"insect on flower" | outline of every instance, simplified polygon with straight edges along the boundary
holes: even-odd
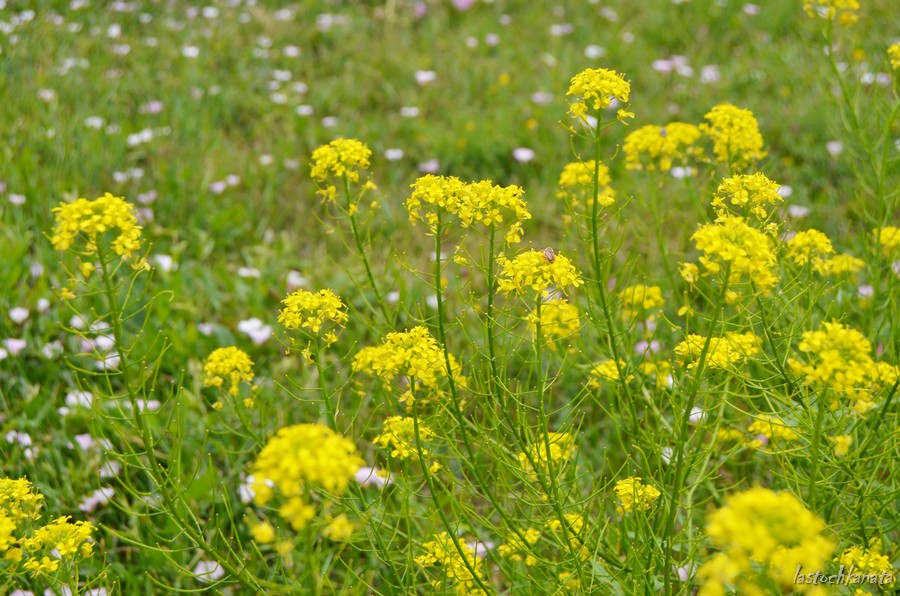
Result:
[[[542,253],[543,255],[549,263],[554,263],[556,259],[556,255],[553,249],[548,247],[543,250]]]

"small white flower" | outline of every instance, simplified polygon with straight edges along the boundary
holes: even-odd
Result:
[[[584,53],[586,57],[590,59],[594,59],[601,58],[606,55],[606,51],[602,46],[592,44],[586,47]]]
[[[434,294],[430,295],[426,298],[426,304],[432,309],[437,309],[438,307],[438,299],[437,295]]]
[[[378,488],[382,488],[393,483],[393,480],[390,474],[386,476],[382,476],[379,469],[375,467],[370,467],[364,466],[357,471],[354,476],[357,483],[362,487],[371,486],[375,486]]]
[[[92,512],[99,506],[108,504],[115,493],[114,489],[111,487],[105,487],[94,490],[91,494],[84,497],[78,507],[81,512]],[[105,595],[105,590],[102,591]]]
[[[405,118],[417,118],[420,114],[420,108],[413,106],[405,106],[400,108],[400,115]]]
[[[308,285],[308,279],[303,276],[299,271],[292,270],[287,273],[286,282],[287,290],[291,292],[297,289],[305,287]]]
[[[176,270],[178,266],[171,255],[165,254],[157,254],[152,257],[153,261],[157,267],[164,272],[170,272]]]
[[[94,129],[101,129],[106,125],[105,121],[102,117],[96,116],[87,117],[84,123],[86,127]]]
[[[870,298],[874,296],[874,289],[872,285],[860,285],[858,288],[858,297],[865,299]]]
[[[399,301],[400,293],[396,291],[391,291],[386,295],[386,299],[389,304],[395,304]]]
[[[403,150],[398,148],[389,148],[391,149],[386,149],[384,154],[386,159],[389,161],[396,161],[402,159],[404,154]]]
[[[268,154],[264,154],[259,157],[259,161],[260,165],[265,166],[271,166],[274,162],[274,157]]]
[[[843,151],[844,146],[843,142],[837,140],[833,140],[826,143],[826,149],[829,154],[834,158],[840,155]]]
[[[490,541],[485,542],[475,541],[471,541],[465,544],[470,550],[474,551],[475,556],[481,558],[486,558],[489,552],[495,548],[496,544]]]
[[[37,301],[36,308],[39,314],[44,314],[50,310],[51,304],[49,300],[45,298],[41,298]]]
[[[223,181],[215,181],[209,184],[208,190],[212,193],[215,194],[222,194],[227,188],[227,183]]]
[[[661,451],[661,457],[664,463],[668,464],[670,463],[673,455],[673,451],[671,447],[663,447]]]
[[[241,177],[233,174],[226,175],[225,181],[228,186],[238,186],[241,182]]]
[[[721,77],[720,71],[718,65],[706,65],[701,68],[700,81],[705,84],[711,84],[720,81]]]
[[[554,97],[552,93],[542,91],[533,93],[531,97],[532,102],[539,105],[544,105],[548,104],[553,101]]]
[[[85,433],[83,434],[76,434],[74,437],[75,441],[82,450],[86,452],[93,448],[96,443],[93,438],[90,434]]]
[[[520,147],[513,150],[512,155],[514,159],[518,162],[523,163],[527,163],[533,160],[536,156],[536,152],[532,149],[523,147]]]
[[[670,175],[674,178],[679,179],[688,178],[694,176],[695,170],[690,167],[684,167],[676,166],[671,168]]]
[[[494,33],[490,33],[485,36],[485,44],[492,47],[499,45],[500,41],[500,36]]]
[[[116,352],[105,355],[103,358],[97,360],[95,363],[96,368],[101,371],[106,370],[114,369],[118,367],[120,363],[120,357]]]
[[[8,351],[9,355],[16,356],[23,350],[27,347],[27,341],[23,339],[13,338],[7,338],[9,339],[4,339],[2,343],[4,348]]]
[[[15,323],[20,325],[26,321],[29,318],[30,314],[28,309],[21,307],[13,307],[8,313],[11,320]]]
[[[193,572],[199,582],[204,583],[210,583],[219,579],[225,575],[225,571],[218,562],[200,560],[194,568]]]
[[[200,52],[199,48],[195,46],[184,46],[182,49],[182,55],[187,58],[192,59],[197,58]]]
[[[30,447],[33,443],[32,438],[27,433],[23,433],[16,430],[9,430],[5,436],[7,442],[11,444],[16,443],[22,448]]]
[[[418,171],[422,173],[435,174],[440,170],[440,163],[437,159],[433,159],[425,162],[420,163],[418,166]]]
[[[215,328],[214,324],[210,323],[201,323],[197,325],[198,331],[205,336],[209,336],[213,333]]]
[[[430,70],[420,70],[415,72],[415,79],[418,85],[423,86],[429,84],[435,81],[437,77],[437,72]]]
[[[298,105],[295,111],[299,116],[306,117],[311,116],[314,112],[314,108],[309,105]]]
[[[328,116],[323,118],[322,118],[321,122],[323,127],[328,128],[334,127],[338,125],[338,119],[333,116]]]
[[[118,461],[114,460],[109,460],[104,463],[99,470],[99,474],[101,478],[109,478],[118,476],[121,472],[122,468],[122,464]]]
[[[11,193],[7,196],[10,203],[16,206],[22,206],[26,201],[26,196],[22,194]]]
[[[51,341],[41,347],[41,353],[44,358],[48,360],[52,360],[56,358],[63,353],[64,349],[62,345],[59,341]]]
[[[693,407],[690,412],[689,421],[694,424],[698,424],[702,422],[706,419],[706,414],[702,409],[698,407]]]
[[[283,50],[283,54],[285,57],[294,58],[300,56],[301,52],[300,48],[296,46],[292,45],[287,45]]]
[[[70,407],[76,407],[91,408],[93,396],[92,393],[81,390],[74,390],[66,394],[65,401],[66,405]]]
[[[237,272],[239,277],[244,278],[258,278],[261,276],[261,272],[258,269],[250,267],[240,267]]]
[[[242,321],[238,323],[238,330],[249,336],[255,345],[260,345],[266,342],[272,336],[273,330],[272,326],[266,325],[259,319],[254,317],[250,319]]]

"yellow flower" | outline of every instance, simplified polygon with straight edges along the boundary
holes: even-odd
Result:
[[[865,266],[865,262],[861,259],[845,254],[838,254],[828,259],[819,260],[814,263],[814,269],[820,274],[825,276],[852,275],[856,273]]]
[[[599,388],[601,379],[606,381],[613,382],[620,380],[619,370],[625,371],[627,367],[625,361],[620,359],[618,363],[613,360],[606,360],[595,365],[590,372],[590,378],[588,382],[588,387],[595,388]],[[631,381],[633,377],[629,374],[626,378],[627,381]]]
[[[541,303],[540,321],[541,334],[544,340],[563,339],[574,335],[579,332],[581,325],[578,308],[564,299],[557,299],[553,298]],[[528,318],[529,328],[534,336],[537,330],[537,313],[532,313]]]
[[[707,532],[713,544],[722,550],[699,568],[698,577],[703,583],[700,595],[722,594],[727,587],[740,593],[760,592],[769,577],[786,590],[807,591],[807,585],[795,585],[794,580],[798,566],[810,570],[824,570],[827,561],[834,548],[834,543],[823,535],[826,527],[824,521],[810,511],[794,496],[785,492],[778,493],[762,488],[754,488],[728,497],[725,506],[711,514],[707,521]]]
[[[900,70],[900,42],[896,42],[888,48],[887,52],[891,66],[893,70]]]
[[[726,103],[716,106],[703,117],[710,123],[704,123],[698,128],[712,140],[714,145],[713,150],[716,160],[721,163],[737,170],[744,170],[754,163],[765,157],[766,153],[763,149],[763,139],[759,130],[758,124],[752,112]]]
[[[776,417],[764,414],[760,414],[757,418],[748,428],[748,432],[752,434],[765,436],[769,440],[778,439],[786,441],[796,441],[800,440],[800,436],[782,421]]]
[[[633,321],[634,319],[643,315],[648,311],[660,308],[665,305],[665,300],[662,294],[662,289],[658,286],[649,286],[641,284],[637,284],[625,288],[619,292],[619,296],[622,301],[621,317],[627,321]]]
[[[703,150],[695,144],[702,134],[698,126],[680,122],[673,122],[664,126],[650,125],[644,126],[629,134],[625,139],[623,148],[625,155],[627,169],[632,169],[668,172],[672,167],[674,162],[683,163],[691,157],[701,154]]]
[[[847,549],[839,556],[832,560],[847,569],[862,575],[875,575],[884,579],[882,585],[890,585],[894,583],[896,576],[890,558],[880,553],[880,541],[876,541],[872,548],[865,548],[858,546],[852,546]]]
[[[729,332],[723,337],[715,337],[711,340],[706,356],[706,368],[731,368],[736,364],[754,356],[760,351],[760,339],[751,331],[743,333]],[[691,361],[687,368],[692,369],[699,365],[699,360],[708,338],[694,334],[689,334],[684,340],[675,347],[675,353],[684,360]]]
[[[273,542],[276,535],[275,528],[267,520],[254,525],[251,529],[251,535],[256,542],[260,544],[267,544]]]
[[[421,545],[424,553],[414,559],[415,563],[422,568],[436,567],[453,586],[454,593],[458,596],[464,596],[484,594],[483,590],[477,587],[479,581],[484,580],[482,568],[484,564],[477,556],[474,548],[467,545],[464,539],[460,538],[454,539],[444,532],[433,536],[432,540]],[[440,582],[436,582],[436,587],[441,586]],[[460,552],[464,554],[464,559]]]
[[[335,542],[345,542],[349,540],[352,535],[355,527],[345,514],[341,514],[336,517],[328,516],[328,523],[322,533],[323,537]]]
[[[574,206],[579,206],[583,203],[590,208],[593,203],[593,189],[595,170],[596,169],[598,184],[598,202],[600,206],[607,207],[615,203],[615,192],[610,186],[611,180],[608,167],[602,163],[598,165],[595,160],[581,162],[573,162],[566,165],[561,173],[558,184],[559,190],[556,195],[558,199],[571,200]]]
[[[30,538],[25,540],[26,548],[30,551],[46,548],[54,549],[58,552],[60,557],[66,557],[80,552],[85,555],[89,555],[92,549],[91,534],[94,528],[90,522],[80,521],[73,523],[69,523],[70,516],[62,516],[35,531]]]
[[[355,355],[352,364],[352,371],[357,372],[361,371],[379,377],[387,382],[400,376],[410,377],[414,390],[424,386],[433,393],[440,393],[440,384],[448,374],[444,351],[424,326],[417,326],[407,331],[388,333],[380,346],[365,347]],[[461,367],[451,354],[450,363],[450,373],[457,386],[465,387],[466,379],[461,373]]]
[[[835,445],[834,450],[835,457],[843,457],[847,455],[853,442],[852,435],[839,435],[841,436],[829,437],[829,440]]]
[[[371,150],[362,142],[354,139],[338,138],[325,145],[319,147],[312,153],[311,174],[312,179],[321,185],[325,183],[317,193],[333,203],[336,199],[336,193],[335,180],[342,182],[344,178],[351,182],[358,182],[360,178],[360,170],[368,169],[370,165]]]
[[[888,256],[894,251],[900,248],[900,227],[890,226],[886,226],[879,229],[877,228],[873,230],[876,242],[882,249],[884,255]],[[898,55],[900,55],[900,42],[895,44],[898,49]]]
[[[227,379],[229,386],[228,391],[231,396],[238,396],[240,383],[249,383],[254,379],[253,363],[248,354],[235,347],[227,347],[214,350],[208,357],[204,365],[205,379],[204,386],[222,387]]]
[[[111,245],[116,254],[127,259],[141,247],[141,232],[142,228],[138,225],[133,206],[122,198],[107,194],[92,201],[82,198],[70,203],[63,203],[53,209],[56,224],[51,237],[51,242],[56,250],[67,250],[75,243],[79,236],[83,235],[85,245],[81,254],[87,256],[95,254],[102,235],[107,231],[116,230],[118,233]]]
[[[858,0],[804,0],[804,9],[808,16],[821,18],[827,20],[836,21],[842,25],[847,26],[854,24],[858,21],[858,13],[860,6]]]
[[[830,389],[840,396],[848,398],[856,411],[862,413],[875,406],[872,397],[873,392],[878,390],[879,381],[882,376],[897,379],[892,373],[893,366],[885,363],[875,363],[871,357],[871,343],[858,331],[840,323],[835,321],[823,323],[820,330],[803,332],[798,350],[806,355],[806,359],[789,358],[787,362],[789,369],[795,374],[804,375],[806,384]]]
[[[391,458],[406,459],[413,457],[426,457],[430,452],[423,447],[418,448],[416,438],[416,421],[410,417],[394,416],[386,419],[381,433],[372,440],[374,444],[383,448],[391,450]],[[428,427],[420,422],[418,426],[419,440],[424,443],[435,437],[435,433]]]
[[[549,249],[543,251],[531,250],[521,253],[511,260],[501,255],[498,259],[501,268],[499,278],[498,288],[501,292],[524,294],[529,289],[540,295],[552,288],[564,293],[568,287],[576,288],[583,284],[580,274],[568,258]]]
[[[284,307],[279,314],[278,322],[284,325],[286,329],[304,329],[314,334],[318,334],[323,324],[330,322],[342,327],[346,322],[348,318],[345,305],[338,296],[328,289],[312,292],[301,289],[288,295],[282,302]],[[336,335],[332,333],[327,339],[336,339]],[[329,341],[325,343],[333,343]]]
[[[35,491],[30,481],[26,478],[13,479],[5,477],[0,479],[0,512],[9,519],[15,522],[22,519],[38,519],[44,498],[39,492]]]
[[[538,434],[529,449],[528,453],[520,452],[517,457],[521,468],[533,479],[537,477],[534,464],[538,466],[541,473],[549,473],[549,467],[548,463],[553,465],[554,473],[558,474],[562,464],[570,460],[575,450],[575,440],[573,434],[566,432],[548,432],[546,436]],[[549,442],[549,463],[547,446]]]
[[[641,482],[641,478],[637,477],[630,477],[616,483],[614,490],[620,502],[616,509],[620,513],[629,513],[636,510],[646,510],[650,508],[656,500],[658,500],[661,494],[659,490],[651,485],[646,485]]]
[[[511,534],[507,539],[506,543],[502,544],[498,547],[498,551],[501,556],[514,561],[522,561],[524,557],[527,566],[532,566],[537,563],[537,559],[531,554],[532,550],[530,547],[536,544],[541,536],[541,532],[534,528],[529,528],[521,532],[522,536]]]
[[[829,255],[834,253],[834,248],[829,238],[823,233],[814,229],[799,232],[786,242],[787,252],[787,257],[798,266],[802,266],[808,263],[817,263],[822,261],[825,255]]]
[[[775,270],[777,264],[772,237],[748,225],[744,218],[726,215],[720,217],[713,223],[701,225],[692,237],[698,249],[705,253],[699,259],[708,274],[716,274],[726,268],[729,270],[729,284],[740,283],[744,278],[753,282],[760,291],[768,293],[779,280]]]
[[[353,442],[321,424],[300,424],[279,429],[263,448],[252,466],[254,498],[257,505],[263,506],[272,498],[277,490],[286,500],[278,512],[296,530],[302,529],[315,514],[315,508],[307,501],[310,489],[316,487],[336,497],[343,495],[349,483],[364,462],[359,455]]]
[[[739,216],[752,214],[762,221],[767,220],[772,213],[769,209],[782,202],[782,198],[778,193],[780,185],[772,181],[760,172],[748,175],[736,175],[722,181],[711,204],[719,216],[728,214],[728,204],[740,210]]]
[[[413,192],[406,202],[406,207],[412,224],[423,220],[421,212],[424,206],[429,206],[435,210],[426,214],[425,221],[432,231],[437,220],[437,212],[456,216],[464,229],[477,223],[489,227],[499,227],[509,220],[512,224],[506,238],[507,244],[520,242],[522,230],[522,222],[532,217],[523,198],[524,191],[521,187],[514,185],[503,187],[495,185],[489,180],[466,183],[455,177],[427,175],[417,179],[412,186]]]
[[[575,118],[584,119],[589,109],[597,111],[605,108],[610,105],[613,97],[624,104],[628,104],[630,92],[630,83],[620,74],[612,70],[599,68],[597,69],[588,69],[574,76],[571,81],[567,96],[575,96],[576,100],[570,107],[570,112]]]

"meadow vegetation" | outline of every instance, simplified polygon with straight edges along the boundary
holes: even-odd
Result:
[[[468,0],[140,2],[0,2],[0,132],[0,341],[0,592],[17,594],[148,594],[201,591],[241,594],[879,594],[893,591],[900,554],[900,484],[892,478],[900,457],[900,8],[894,1],[811,0],[750,4],[731,0],[510,2]]]

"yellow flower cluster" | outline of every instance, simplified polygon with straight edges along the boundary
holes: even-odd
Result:
[[[804,9],[808,16],[821,18],[826,20],[835,21],[842,25],[847,26],[855,24],[858,20],[858,13],[860,5],[858,0],[804,0]]]
[[[641,284],[637,284],[625,288],[619,292],[619,296],[622,302],[621,307],[621,317],[627,321],[631,321],[638,317],[642,316],[648,311],[660,308],[665,305],[665,300],[662,294],[662,289],[658,286],[649,286]]]
[[[803,332],[798,350],[808,355],[806,359],[789,358],[787,364],[793,374],[804,375],[806,384],[815,385],[832,390],[838,395],[848,398],[857,412],[862,413],[874,407],[873,394],[886,386],[892,385],[900,371],[897,367],[883,362],[874,362],[871,357],[871,343],[858,331],[848,326],[834,321],[823,323],[820,330]]]
[[[893,70],[900,70],[900,42],[895,42],[887,49],[887,53],[891,66]]]
[[[578,98],[570,105],[570,112],[575,118],[584,119],[589,109],[602,110],[611,104],[613,97],[623,104],[628,104],[631,87],[629,82],[625,80],[624,76],[613,70],[599,68],[597,69],[588,69],[574,76],[571,80],[567,95]],[[619,110],[619,119],[623,120],[631,115],[623,110]]]
[[[93,553],[91,534],[94,528],[90,522],[81,521],[69,523],[70,516],[62,516],[46,525],[37,528],[28,536],[24,535],[29,529],[25,527],[27,520],[38,520],[44,498],[26,478],[13,479],[0,477],[0,552],[3,560],[11,562],[15,566],[24,560],[22,568],[34,577],[44,573],[52,573],[57,571],[62,558],[79,556],[86,557]],[[51,551],[55,551],[50,558]]]
[[[760,339],[753,332],[749,331],[744,333],[729,332],[723,337],[715,337],[711,339],[706,358],[706,367],[728,369],[734,365],[758,354],[760,350]],[[688,368],[694,368],[699,365],[699,360],[708,338],[694,334],[689,334],[684,340],[675,347],[675,353],[684,360],[689,361]]]
[[[710,123],[702,123],[699,128],[713,141],[713,151],[717,161],[735,170],[745,170],[754,163],[765,157],[766,153],[763,149],[763,139],[758,127],[758,123],[752,112],[726,103],[716,106],[703,117]]]
[[[677,122],[673,122],[663,126],[651,125],[643,126],[626,136],[623,148],[625,155],[627,169],[645,170],[668,172],[672,167],[674,162],[683,163],[688,159],[702,153],[702,149],[694,144],[702,135],[700,128],[692,124]]]
[[[657,363],[649,362],[643,362],[638,365],[638,370],[644,375],[648,377],[652,377],[655,383],[656,389],[662,389],[672,384],[671,371],[672,365],[666,361],[662,361]]]
[[[620,513],[630,513],[636,510],[648,510],[661,495],[660,491],[652,485],[646,485],[642,483],[640,477],[630,477],[616,483],[614,490],[620,502],[616,509]]]
[[[896,579],[896,574],[890,558],[880,553],[880,542],[876,542],[872,548],[865,548],[855,545],[848,548],[839,556],[834,559],[835,562],[844,567],[848,575],[856,574],[877,576],[882,579],[877,585],[886,586],[893,584]]]
[[[313,488],[318,488],[333,496],[341,496],[364,462],[359,455],[353,442],[321,424],[299,424],[279,429],[265,445],[252,465],[254,500],[257,505],[264,506],[273,498],[276,489],[285,500],[279,510],[280,516],[291,524],[294,530],[301,530],[315,514],[315,507],[309,502]]]
[[[374,444],[383,448],[391,450],[391,457],[401,459],[407,459],[411,457],[418,457],[420,453],[423,458],[430,453],[424,447],[420,450],[417,446],[415,425],[416,421],[410,417],[394,416],[386,419],[383,426],[382,433],[373,439]],[[435,432],[420,422],[418,426],[420,442],[427,441],[435,437]]]
[[[626,370],[627,365],[625,361],[620,359],[618,363],[614,360],[605,360],[595,365],[590,372],[590,379],[587,386],[594,388],[600,387],[600,379],[612,382],[617,381],[620,379],[619,370]],[[631,376],[627,376],[627,380],[631,381]]]
[[[227,347],[214,350],[208,357],[204,365],[204,370],[206,377],[204,384],[208,387],[222,387],[227,379],[228,383],[228,391],[231,396],[238,396],[240,383],[249,383],[254,379],[253,363],[248,354],[236,347]]]
[[[111,245],[116,254],[127,259],[136,251],[140,249],[142,228],[138,225],[133,206],[122,198],[107,193],[93,201],[82,198],[70,203],[62,203],[53,210],[55,217],[55,225],[51,238],[51,242],[56,250],[67,250],[74,244],[80,235],[84,235],[86,241],[82,255],[95,255],[101,235],[108,230],[116,230],[118,233]]]
[[[754,214],[761,221],[767,220],[772,213],[772,207],[784,201],[778,193],[780,186],[761,173],[757,173],[746,175],[739,174],[722,181],[711,204],[719,216],[727,215],[729,204],[737,208],[741,211],[740,215]]]
[[[471,596],[484,594],[483,590],[478,587],[479,582],[484,580],[482,568],[483,562],[478,558],[474,549],[466,544],[462,538],[454,539],[444,532],[433,536],[432,540],[423,544],[422,548],[425,554],[419,556],[414,559],[415,563],[423,568],[437,567],[452,585],[454,594],[461,596]],[[432,582],[433,588],[437,591],[442,591],[443,582],[437,580]],[[465,558],[459,554],[464,552]]]
[[[549,463],[553,466],[554,472],[557,474],[562,464],[570,460],[575,450],[575,440],[573,434],[566,432],[548,432],[546,437],[541,435],[536,437],[534,442],[529,448],[528,454],[520,452],[517,457],[520,465],[530,478],[536,478],[536,471],[532,462],[538,466],[541,473],[549,473],[547,444],[549,443]]]
[[[381,346],[365,347],[355,355],[352,364],[352,371],[357,372],[361,371],[379,377],[387,382],[401,375],[410,378],[413,387],[402,398],[412,401],[412,389],[422,386],[439,393],[441,380],[448,375],[444,353],[437,341],[424,326],[417,326],[407,331],[388,333]],[[467,379],[461,374],[461,367],[451,354],[450,362],[452,378],[457,385],[464,387]]]
[[[826,276],[853,275],[862,269],[866,265],[863,260],[848,254],[838,254],[830,258],[816,261],[813,268],[821,275]]]
[[[889,256],[891,253],[900,249],[900,227],[891,226],[887,226],[882,228],[873,230],[876,242],[882,249],[885,256]],[[900,53],[900,43],[896,44],[898,51],[898,56]],[[897,59],[900,60],[900,56]]]
[[[805,508],[800,500],[786,492],[777,493],[767,489],[757,487],[727,498],[726,505],[708,516],[707,532],[713,544],[722,550],[698,569],[698,577],[703,583],[699,595],[710,596],[725,594],[727,589],[743,593],[764,593],[761,588],[773,580],[786,591],[806,592],[811,586],[807,584],[793,584],[799,566],[808,570],[824,570],[835,544],[823,534],[826,526],[823,520]]]
[[[576,288],[583,284],[580,274],[568,258],[560,254],[554,253],[551,248],[543,251],[531,250],[521,253],[511,260],[501,255],[498,259],[501,268],[499,278],[498,288],[501,292],[525,294],[528,289],[540,295],[553,288],[564,293],[568,287]]]
[[[794,430],[778,418],[770,415],[761,414],[748,426],[748,432],[755,435],[762,435],[768,440],[798,441],[800,437]]]
[[[340,514],[334,517],[329,514],[326,518],[328,522],[322,533],[323,537],[334,542],[347,542],[351,537],[354,531],[355,527],[345,514]]]
[[[340,298],[329,289],[324,289],[317,292],[312,292],[301,289],[288,295],[282,302],[284,308],[280,311],[278,321],[288,330],[303,329],[317,335],[324,324],[329,321],[342,327],[348,318],[346,307]],[[337,340],[333,331],[325,335],[326,344],[330,344]]]
[[[581,326],[578,307],[561,298],[553,298],[541,303],[540,318],[541,335],[546,340],[567,338],[578,333]],[[536,313],[532,313],[527,318],[532,335],[536,335],[538,318]]]
[[[809,263],[815,264],[821,262],[825,256],[834,253],[834,248],[829,238],[823,232],[813,229],[803,231],[799,232],[787,241],[786,246],[787,250],[786,255],[792,262],[799,266],[803,266]]]
[[[589,208],[593,203],[593,189],[595,170],[597,174],[598,186],[598,202],[600,206],[607,207],[615,203],[615,191],[610,187],[611,179],[608,167],[602,163],[598,165],[595,159],[583,162],[572,162],[565,165],[559,179],[559,189],[556,195],[559,200],[571,200],[574,206],[580,206],[582,202]]]
[[[541,532],[535,528],[528,528],[521,533],[521,537],[517,535],[513,534],[508,537],[506,542],[498,547],[499,554],[504,557],[514,561],[522,561],[524,556],[524,560],[527,566],[534,566],[537,562],[537,558],[533,555],[530,547],[535,545],[541,537]]]
[[[336,198],[336,191],[335,180],[354,182],[358,182],[360,177],[360,170],[366,169],[370,167],[371,150],[363,142],[353,139],[338,138],[325,145],[319,147],[312,153],[311,178],[318,183],[327,183],[317,192],[326,199],[333,202]],[[366,188],[375,188],[370,182]]]
[[[764,292],[769,292],[779,280],[775,271],[777,263],[773,241],[770,236],[748,225],[745,219],[735,216],[726,215],[720,217],[713,223],[701,225],[692,237],[698,250],[703,251],[704,255],[698,258],[708,274],[715,274],[727,268],[729,272],[729,284],[740,283],[744,278],[753,282],[758,289]]]
[[[406,207],[412,224],[423,220],[421,212],[424,205],[432,206],[439,212],[455,215],[464,229],[476,223],[489,227],[498,227],[504,224],[504,212],[512,212],[512,224],[505,238],[507,245],[521,241],[522,229],[522,222],[532,217],[523,198],[524,191],[521,187],[514,185],[503,187],[495,185],[489,180],[467,183],[455,177],[427,175],[417,179],[412,186],[413,192],[406,202]],[[424,220],[430,229],[434,229],[438,217],[438,213],[430,212],[425,215]]]

